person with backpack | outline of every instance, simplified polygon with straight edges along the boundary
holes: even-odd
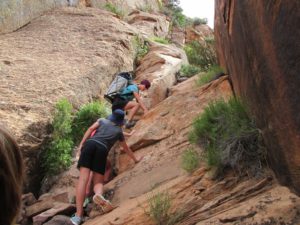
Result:
[[[93,187],[95,195],[93,197],[93,202],[105,209],[103,211],[110,211],[106,208],[113,209],[111,203],[102,196],[103,192],[103,186],[106,163],[108,153],[112,146],[118,141],[119,141],[123,149],[135,163],[138,163],[142,158],[137,159],[126,143],[123,132],[121,127],[124,123],[125,112],[120,109],[116,109],[107,119],[103,118],[98,120],[92,125],[88,129],[85,133],[83,138],[79,146],[78,150],[81,154],[78,163],[79,173],[80,171],[79,179],[76,190],[76,213],[70,219],[73,225],[77,225],[81,224],[83,219],[83,205],[85,197],[87,185],[91,171],[93,171]],[[91,137],[91,133],[96,129],[96,133]]]
[[[130,110],[127,119],[125,126],[128,129],[134,126],[135,124],[132,120],[135,114],[136,114],[140,107],[143,109],[145,115],[148,111],[148,110],[141,99],[139,92],[140,91],[145,91],[145,90],[150,88],[151,84],[148,80],[143,80],[138,84],[131,83],[120,91],[119,95],[116,96],[112,103],[112,111],[116,110],[117,109],[122,109],[126,111]],[[132,101],[135,97],[136,101]]]

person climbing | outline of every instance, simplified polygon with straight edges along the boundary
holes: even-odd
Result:
[[[103,197],[103,186],[106,163],[108,153],[112,146],[118,141],[123,149],[136,164],[141,160],[141,158],[137,159],[126,143],[121,126],[124,124],[125,111],[117,108],[107,119],[101,118],[88,128],[83,137],[78,149],[80,155],[78,163],[79,172],[80,172],[78,184],[76,190],[76,214],[70,218],[72,224],[77,225],[82,224],[83,212],[83,204],[85,197],[87,184],[89,179],[90,171],[93,171],[93,187],[95,195],[93,197],[94,203],[104,208],[104,211],[109,211],[107,208],[111,210],[113,207],[110,202]],[[90,138],[91,133],[96,130],[94,136]]]
[[[90,171],[89,180],[86,189],[86,193],[84,203],[84,207],[86,207],[89,202],[90,204],[90,198],[93,194],[93,184],[92,186],[93,178],[93,173],[94,172]],[[107,158],[106,163],[104,178],[104,184],[108,183],[112,178],[112,174],[113,170],[112,167],[112,163]],[[135,131],[136,130],[132,130],[130,133],[124,132],[123,131],[124,137],[128,137],[132,136]],[[91,134],[90,138],[91,137],[93,137],[96,132],[96,130],[94,130]],[[123,149],[120,150],[123,151]]]
[[[146,80],[142,80],[139,84],[130,84],[126,87],[122,89],[119,95],[113,100],[112,105],[112,111],[119,109],[126,111],[130,110],[127,119],[125,126],[125,127],[129,129],[135,125],[135,122],[133,121],[132,120],[134,116],[137,112],[140,107],[143,109],[145,115],[148,111],[148,110],[141,99],[140,95],[139,94],[139,90],[143,91],[150,88],[152,86],[151,85],[150,81]],[[132,101],[135,97],[136,101]]]

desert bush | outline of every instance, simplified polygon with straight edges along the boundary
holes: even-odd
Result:
[[[195,26],[203,24],[207,24],[208,22],[207,18],[197,18],[197,17],[193,19],[193,26]]]
[[[103,117],[107,117],[108,115],[108,109],[105,103],[97,101],[89,103],[88,103],[82,106],[76,113],[73,121],[72,128],[72,132],[74,140],[75,143],[79,143],[84,134],[89,127],[100,118]]]
[[[206,71],[213,65],[215,65],[217,60],[215,51],[214,47],[210,45],[205,42],[201,43],[197,41],[192,41],[185,46],[184,49],[188,58],[189,63],[196,66],[200,67],[202,71]]]
[[[193,65],[187,64],[186,65],[182,65],[180,71],[180,76],[183,77],[191,77],[199,73],[202,70],[198,67]]]
[[[202,114],[196,118],[193,124],[193,128],[190,134],[190,139],[193,143],[197,143],[204,147],[205,151],[204,156],[208,165],[216,167],[217,169],[216,175],[221,175],[226,168],[231,168],[238,172],[241,175],[246,173],[252,175],[256,175],[262,172],[263,165],[265,162],[265,157],[266,151],[259,131],[256,127],[254,121],[249,118],[245,105],[238,99],[232,98],[228,101],[220,100],[212,103],[207,106]]]
[[[167,222],[169,218],[170,214],[171,202],[171,198],[169,194],[165,192],[160,192],[162,193],[158,193],[153,196],[148,200],[149,204],[149,214],[151,218],[155,221],[157,225],[165,225]]]
[[[193,171],[199,167],[199,162],[200,158],[198,153],[193,149],[187,149],[187,150],[183,152],[181,161],[181,165],[183,169],[189,173],[193,172]]]
[[[61,99],[55,106],[55,110],[52,124],[53,130],[52,136],[48,146],[47,146],[45,151],[42,157],[43,162],[42,165],[45,170],[45,174],[52,175],[57,174],[67,168],[71,165],[71,159],[73,144],[71,133],[72,131],[72,105],[65,99]]]
[[[208,83],[214,79],[217,75],[225,73],[224,72],[224,70],[220,67],[217,65],[213,65],[215,66],[210,67],[208,71],[206,73],[202,74],[199,75],[199,79],[197,80],[197,84],[200,86],[204,84]]]
[[[177,223],[182,219],[184,215],[184,211],[183,209],[179,209],[174,212],[171,211],[172,204],[171,195],[166,192],[159,192],[149,197],[151,198],[148,198],[149,211],[142,207],[146,215],[151,217],[155,223],[157,225],[173,225]]]
[[[171,18],[171,26],[184,27],[185,27],[186,23],[186,19],[187,17],[181,12],[183,11],[181,7],[179,5],[179,1],[169,0],[162,9],[162,13],[166,15]]]
[[[105,4],[104,8],[109,11],[115,14],[120,18],[123,18],[125,14],[124,11],[115,5],[111,3],[110,4],[109,2]]]

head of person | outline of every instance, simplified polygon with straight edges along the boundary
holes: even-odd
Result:
[[[112,114],[108,116],[108,120],[109,120],[119,126],[122,126],[123,125],[125,121],[124,120],[125,116],[125,112],[124,111],[120,109],[116,109]]]
[[[142,91],[143,91],[150,88],[151,86],[151,85],[150,81],[149,81],[145,79],[146,80],[142,80],[139,85],[139,89]]]
[[[18,214],[20,208],[22,191],[23,177],[23,162],[22,155],[14,138],[4,128],[0,127],[0,190],[2,202],[2,207],[0,211],[0,224],[4,224],[11,225]]]

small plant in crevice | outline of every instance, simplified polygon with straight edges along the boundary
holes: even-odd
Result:
[[[158,193],[150,198],[149,201],[149,212],[150,216],[158,225],[162,225],[166,223],[169,218],[169,216],[171,205],[171,198],[169,194],[165,192],[163,193]]]
[[[192,130],[189,136],[192,143],[199,144],[205,148],[204,157],[208,165],[211,166],[216,167],[216,175],[218,176],[222,175],[226,168],[230,168],[237,172],[240,175],[248,174],[253,176],[262,174],[263,170],[263,166],[266,162],[266,150],[263,143],[262,137],[259,131],[256,127],[254,121],[250,119],[247,113],[245,105],[238,99],[232,97],[232,98],[227,101],[221,100],[211,103],[205,108],[203,113],[195,119]]]
[[[150,216],[152,218],[156,225],[173,225],[175,224],[182,218],[183,214],[182,212],[176,212],[172,213],[171,211],[172,203],[171,196],[166,191],[164,192],[159,192],[155,194],[148,199],[149,211],[148,211],[143,208],[146,215]]]
[[[201,73],[201,69],[198,67],[193,65],[187,64],[183,65],[182,64],[180,71],[179,70],[180,75],[178,76],[183,77],[191,77],[199,73],[200,71]]]
[[[83,105],[80,108],[75,114],[72,126],[72,133],[74,140],[75,143],[78,144],[83,136],[85,132],[88,128],[90,126],[100,118],[103,117],[107,117],[109,113],[108,108],[105,103],[97,101],[93,102],[91,102]]]
[[[104,8],[109,11],[115,14],[120,18],[123,18],[125,14],[125,12],[117,6],[113,4],[108,2],[108,3],[105,4]]]
[[[149,45],[148,41],[146,41],[142,38],[138,36],[134,36],[133,43],[133,45],[135,49],[135,53],[134,66],[137,67],[140,63],[140,62],[144,56],[148,53],[150,49],[149,50]]]
[[[166,39],[161,37],[155,37],[151,38],[152,41],[163,44],[169,44],[169,40]]]
[[[193,149],[187,149],[187,150],[183,152],[181,160],[181,165],[183,169],[189,173],[191,173],[197,169],[199,167],[200,157],[198,153],[198,152]]]
[[[72,107],[71,103],[69,103],[67,99],[62,99],[55,105],[55,109],[53,121],[52,123],[53,131],[49,144],[43,153],[42,158],[43,162],[42,165],[47,175],[53,175],[57,174],[67,168],[71,165],[73,143],[71,134],[72,130]]]
[[[205,42],[204,42],[193,41],[185,45],[184,49],[188,58],[189,63],[193,65],[198,66],[203,71],[207,71],[211,66],[216,64],[217,60],[216,54],[214,46],[211,45]]]
[[[220,67],[218,65],[214,65],[210,67],[206,73],[202,74],[200,74],[198,80],[197,79],[197,84],[200,86],[210,82],[215,79],[216,79],[221,76],[224,75],[224,70]]]

